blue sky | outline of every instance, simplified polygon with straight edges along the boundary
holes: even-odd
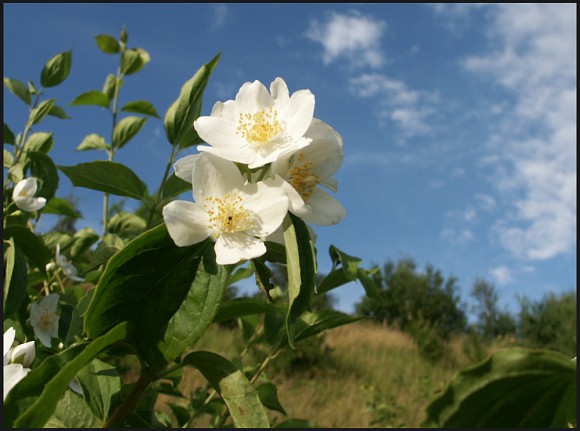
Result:
[[[117,57],[101,54],[93,40],[98,33],[118,36],[124,24],[129,32],[128,47],[145,47],[153,59],[140,73],[126,78],[120,103],[138,99],[150,100],[162,117],[177,96],[182,84],[221,50],[222,56],[205,93],[204,115],[216,101],[233,99],[243,82],[259,80],[267,86],[279,75],[286,81],[291,92],[308,88],[316,97],[315,116],[332,125],[343,136],[345,160],[336,176],[340,184],[336,196],[347,209],[347,218],[333,227],[314,227],[318,235],[319,267],[323,273],[331,267],[327,252],[330,244],[362,259],[365,266],[412,256],[421,268],[428,263],[457,279],[463,301],[470,302],[469,292],[476,278],[484,278],[496,285],[501,304],[517,312],[517,294],[537,300],[547,293],[576,289],[576,4],[493,5],[433,4],[51,4],[3,4],[4,30],[4,77],[38,83],[41,68],[55,53],[73,49],[73,66],[68,80],[45,93],[63,107],[83,92],[102,88],[106,75],[116,71]],[[110,114],[98,107],[68,107],[69,122],[48,118],[37,131],[55,131],[55,148],[51,154],[58,165],[70,165],[102,158],[101,154],[73,151],[88,133],[110,134]],[[151,192],[157,188],[170,152],[161,120],[150,119],[141,134],[118,153],[115,161],[127,164],[147,183]],[[76,227],[91,226],[100,232],[101,194],[83,189],[73,190],[84,217]],[[4,91],[4,120],[15,133],[22,130],[27,114],[26,107],[9,92]],[[364,293],[362,286],[351,284],[335,290],[339,308],[348,312]],[[71,190],[70,181],[62,174],[59,196],[67,196]],[[49,228],[53,222],[47,218],[40,227]]]

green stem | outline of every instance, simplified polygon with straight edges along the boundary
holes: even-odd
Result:
[[[150,209],[148,218],[145,230],[149,229],[153,220],[154,214],[161,198],[164,187],[167,180],[169,176],[170,169],[174,162],[179,150],[176,151],[177,145],[173,144],[169,160],[166,166],[164,174],[162,180],[155,197],[154,203]]]
[[[155,372],[150,369],[146,369],[141,375],[139,379],[134,385],[126,399],[119,405],[115,411],[103,424],[102,428],[111,428],[119,426],[127,413],[135,407],[145,391],[152,382],[156,380]]]

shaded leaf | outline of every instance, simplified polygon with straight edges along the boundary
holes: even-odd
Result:
[[[137,199],[141,199],[147,195],[147,191],[146,186],[140,178],[131,170],[127,167],[118,163],[106,161],[92,161],[94,162],[83,163],[73,166],[57,166],[70,180],[75,187],[83,187],[116,195],[129,197]]]
[[[122,107],[121,111],[125,112],[129,112],[152,116],[158,118],[160,118],[154,106],[149,102],[145,100],[140,100],[136,101],[129,102]]]
[[[95,133],[86,136],[76,149],[77,151],[96,150],[103,150],[107,151],[111,149],[110,145],[106,143],[105,138]]]
[[[6,168],[10,168],[14,163],[14,159],[15,161],[13,154],[9,151],[5,149],[3,151],[3,166]]]
[[[39,104],[38,106],[31,111],[29,118],[32,125],[37,124],[53,109],[55,103],[55,99],[47,99]]]
[[[143,218],[135,214],[126,212],[121,212],[116,214],[110,219],[107,231],[113,234],[116,234],[122,237],[129,236],[143,232],[147,224]]]
[[[287,415],[278,398],[277,389],[275,385],[271,383],[264,383],[256,387],[261,401],[264,406],[273,411],[276,411],[281,413]]]
[[[162,191],[162,198],[165,199],[171,198],[182,194],[183,193],[192,191],[192,185],[178,177],[173,173],[167,180],[164,185]]]
[[[74,393],[70,390],[66,390],[62,399],[58,403],[53,414],[44,425],[45,428],[66,428],[71,429],[98,428],[102,427],[102,421],[97,418],[91,411],[82,396]]]
[[[105,34],[95,36],[95,40],[98,47],[102,52],[109,54],[116,54],[120,51],[120,46],[117,40],[113,37]]]
[[[41,238],[40,238],[27,228],[23,226],[13,225],[5,226],[4,237],[6,239],[14,238],[15,243],[24,254],[31,265],[37,267],[42,273],[46,273],[46,265],[52,257],[52,254],[44,244]]]
[[[113,132],[112,144],[114,148],[118,149],[121,148],[131,139],[138,133],[145,124],[148,118],[135,117],[131,116],[123,119],[118,123],[116,125]]]
[[[235,427],[260,428],[268,428],[269,424],[267,416],[256,389],[252,385],[241,371],[234,366],[230,361],[215,353],[203,351],[189,353],[183,360],[183,364],[193,366],[199,370],[224,400],[232,417]]]
[[[86,402],[95,416],[103,421],[107,419],[111,412],[111,407],[118,399],[121,389],[121,382],[120,377],[114,366],[108,364],[98,359],[95,359],[88,364],[78,373],[77,377],[82,388]]]
[[[3,141],[8,144],[15,145],[15,136],[6,123],[4,123],[3,134]]]
[[[29,91],[25,85],[21,82],[17,80],[4,77],[3,80],[4,84],[12,94],[16,95],[19,98],[27,105],[30,106],[32,102],[31,96]]]
[[[72,63],[72,51],[69,50],[58,54],[52,57],[45,65],[41,73],[40,82],[43,87],[52,87],[58,85],[64,81],[69,75]]]
[[[43,209],[43,212],[47,214],[54,214],[67,216],[73,218],[81,218],[81,215],[74,207],[69,201],[63,198],[53,197],[47,203]]]
[[[126,75],[130,75],[135,73],[142,69],[150,60],[150,56],[148,52],[141,48],[126,49],[122,54],[121,63],[121,72]]]
[[[496,352],[489,358],[460,372],[449,385],[427,408],[428,417],[423,426],[433,427],[458,428],[548,428],[552,427],[565,428],[576,421],[576,365],[566,356],[554,351],[512,348]]]
[[[214,322],[218,322],[233,319],[247,315],[267,313],[268,312],[276,312],[277,308],[274,306],[257,299],[251,298],[235,298],[221,304],[214,318]]]
[[[32,152],[30,151],[26,153],[30,161],[30,167],[32,175],[40,179],[41,181],[41,186],[35,196],[41,196],[49,200],[54,197],[59,184],[59,179],[58,172],[54,163],[49,156],[42,152]]]
[[[4,253],[6,264],[4,272],[5,276],[4,281],[4,292],[3,315],[5,319],[9,317],[18,310],[24,299],[27,295],[27,289],[28,277],[26,260],[24,254],[16,245],[12,237],[5,244]]]
[[[48,115],[56,117],[60,119],[68,119],[72,118],[68,116],[62,107],[55,105],[49,110]]]

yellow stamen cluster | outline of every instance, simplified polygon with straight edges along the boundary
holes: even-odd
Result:
[[[251,213],[242,205],[243,199],[237,192],[231,192],[220,198],[216,197],[209,197],[205,199],[204,207],[209,215],[209,228],[213,231],[213,235],[216,239],[222,233],[231,233],[243,231],[252,228],[254,224],[251,217]]]
[[[320,182],[320,177],[311,172],[312,166],[312,160],[303,161],[305,157],[302,151],[298,156],[297,162],[290,170],[288,176],[288,180],[294,189],[298,192],[305,202],[309,200],[315,188]]]
[[[40,325],[43,329],[48,330],[50,330],[55,326],[57,318],[58,318],[55,314],[51,313],[47,310],[43,310],[41,315],[40,316]]]
[[[272,109],[272,107],[267,110],[263,110],[252,114],[240,114],[239,121],[236,133],[243,137],[247,141],[253,144],[262,144],[267,143],[278,137],[282,132],[284,130],[277,117],[277,111]]]

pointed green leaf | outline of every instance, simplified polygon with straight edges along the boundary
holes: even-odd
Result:
[[[128,34],[125,25],[123,25],[120,35],[120,36],[119,40],[124,44],[126,44],[128,40]]]
[[[144,231],[146,227],[146,221],[142,218],[135,214],[126,212],[121,212],[116,214],[110,219],[107,231],[113,234],[116,234],[122,237],[130,236]]]
[[[235,298],[220,305],[217,313],[214,318],[214,322],[219,322],[240,317],[247,315],[268,313],[277,311],[276,307],[261,300],[250,298]]]
[[[126,145],[128,141],[132,139],[141,129],[145,124],[148,118],[144,118],[131,116],[123,119],[118,123],[116,125],[113,132],[112,144],[114,148],[119,149]]]
[[[32,125],[37,124],[53,109],[56,99],[47,99],[39,104],[38,106],[31,111],[29,118]]]
[[[91,411],[82,396],[72,392],[72,390],[66,390],[62,399],[58,403],[53,414],[44,425],[45,428],[61,428],[74,429],[97,428],[102,427],[102,421],[97,418]]]
[[[224,267],[215,265],[215,255],[213,247],[207,247],[190,289],[180,307],[170,320],[167,325],[163,339],[159,344],[159,348],[167,361],[173,361],[185,351],[193,347],[212,323],[226,290],[228,274]]]
[[[114,37],[107,35],[101,34],[103,35],[98,35],[94,38],[99,49],[103,52],[109,54],[116,54],[119,52],[120,48],[118,41]]]
[[[268,418],[261,402],[257,391],[240,370],[235,367],[230,361],[215,353],[203,351],[198,351],[187,355],[183,360],[184,364],[193,366],[199,370],[224,400],[232,418],[236,428],[269,428]]]
[[[62,107],[55,105],[49,110],[48,115],[53,116],[60,119],[68,119],[72,118],[68,116]]]
[[[120,400],[121,382],[120,377],[114,366],[108,364],[98,359],[94,359],[79,372],[77,376],[87,403],[94,415],[103,421],[107,419],[112,412],[110,407]]]
[[[159,225],[134,239],[110,259],[97,285],[95,293],[85,317],[85,330],[90,337],[98,336],[120,322],[126,321],[134,323],[139,329],[136,342],[149,363],[162,364],[167,362],[157,344],[164,338],[168,323],[179,309],[186,298],[195,280],[204,250],[208,245],[207,241],[188,247],[177,247],[169,235],[165,225]]]
[[[307,228],[304,222],[299,218],[289,212],[283,223],[284,235],[286,249],[288,276],[288,292],[289,300],[288,311],[286,319],[286,325],[288,340],[290,347],[294,348],[295,328],[295,324],[300,315],[305,311],[309,310],[311,301],[316,285],[316,258],[314,252],[314,247]]]
[[[83,163],[73,166],[57,166],[70,180],[75,187],[83,187],[116,195],[129,197],[137,199],[141,199],[147,195],[146,185],[142,181],[134,172],[124,165],[117,163],[105,161],[95,161],[93,162]]]
[[[67,78],[70,72],[72,61],[72,51],[67,51],[58,54],[51,58],[44,67],[41,73],[40,82],[43,87],[52,87],[60,84]]]
[[[69,106],[90,105],[100,106],[108,109],[110,102],[109,97],[104,93],[98,90],[94,90],[83,93],[76,97],[73,101],[69,103]]]
[[[46,273],[46,265],[52,257],[52,254],[45,245],[43,241],[29,229],[23,226],[13,225],[5,226],[4,235],[4,239],[14,238],[15,243],[27,258],[29,264],[38,268],[42,273]]]
[[[30,161],[30,167],[32,176],[39,178],[41,181],[41,186],[35,196],[41,196],[49,200],[54,196],[58,188],[59,180],[58,172],[54,163],[50,157],[42,152],[30,151],[27,152],[27,156]]]
[[[123,52],[121,60],[121,72],[125,75],[130,75],[135,73],[142,69],[150,60],[150,56],[148,52],[141,48],[134,48],[132,49],[128,49]]]
[[[115,93],[115,89],[117,85],[117,82],[119,82],[119,89],[117,89],[117,91],[120,89],[123,83],[122,79],[117,80],[116,76],[112,74],[109,74],[106,79],[105,83],[104,83],[102,92],[110,99],[108,100],[113,100],[114,98]]]
[[[6,168],[10,168],[14,163],[14,159],[15,161],[13,154],[9,151],[5,149],[3,149],[3,166]]]
[[[271,383],[263,383],[257,387],[258,395],[259,393],[260,400],[264,406],[273,411],[281,412],[283,415],[287,415],[278,398],[277,389],[275,385]]]
[[[296,325],[296,334],[295,341],[297,342],[318,334],[330,329],[352,323],[363,319],[363,317],[355,317],[333,310],[322,310],[316,313],[306,312],[302,315],[300,317]]]
[[[153,117],[160,118],[154,106],[149,102],[145,100],[139,100],[135,101],[129,102],[122,107],[120,111],[127,112],[137,113],[139,114],[148,115]]]
[[[182,194],[183,193],[192,191],[192,187],[191,183],[186,182],[178,177],[173,173],[164,184],[162,192],[162,198],[165,199],[172,198]]]
[[[341,264],[346,277],[351,281],[357,279],[357,274],[358,268],[362,260],[359,258],[351,256],[343,252],[337,248],[333,244],[329,248],[329,253],[331,258],[333,262],[333,270],[339,262]]]
[[[37,132],[30,135],[25,144],[26,151],[34,151],[41,152],[46,154],[50,152],[54,145],[53,133]]]
[[[165,129],[168,140],[171,144],[176,145],[180,148],[186,148],[203,142],[199,137],[193,126],[193,122],[198,118],[201,112],[203,94],[210,76],[219,61],[220,53],[209,62],[200,68],[193,77],[182,86],[179,96],[166,112],[164,120]]]
[[[111,149],[111,145],[107,144],[105,138],[97,134],[93,133],[86,136],[76,149],[77,151],[98,150],[102,150],[107,151]]]
[[[20,98],[25,104],[29,106],[32,102],[31,96],[29,91],[25,85],[21,82],[17,80],[4,77],[3,81],[5,86],[7,87],[10,92]]]
[[[22,302],[27,295],[27,289],[28,277],[26,260],[22,251],[16,245],[12,237],[5,244],[5,256],[6,262],[4,284],[4,294],[3,315],[5,319],[9,317],[18,310]]]
[[[566,428],[576,423],[576,365],[569,357],[554,351],[511,348],[496,352],[487,359],[460,372],[441,395],[436,398],[427,408],[428,417],[423,426],[430,427],[458,428]]]
[[[60,353],[50,356],[42,362],[42,364],[30,371],[27,376],[16,385],[8,395],[4,403],[4,427],[41,428],[53,414],[59,400],[71,381],[81,369],[105,349],[113,344],[130,338],[127,324],[122,323],[113,328],[107,333],[90,342],[78,344]]]
[[[3,134],[3,141],[8,144],[15,145],[15,136],[6,123],[4,123]]]
[[[43,213],[47,214],[51,214],[64,215],[73,218],[77,219],[82,217],[81,215],[74,207],[69,201],[63,198],[54,197],[49,200],[43,209]]]

